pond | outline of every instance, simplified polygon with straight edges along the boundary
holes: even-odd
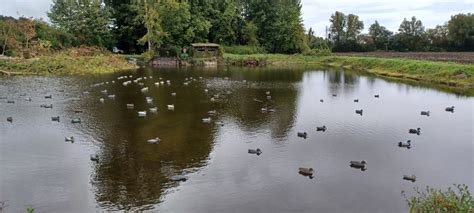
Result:
[[[405,199],[401,194],[414,195],[414,187],[424,188],[428,186],[444,189],[456,183],[465,183],[473,190],[473,98],[448,93],[434,89],[385,80],[348,71],[306,67],[296,68],[231,68],[147,69],[92,76],[63,76],[49,77],[29,76],[0,78],[0,200],[7,200],[6,212],[20,212],[31,206],[38,212],[94,212],[112,210],[179,212],[399,212],[408,211]],[[367,161],[366,169],[350,168],[349,161]],[[298,173],[300,167],[314,168],[312,179]],[[416,175],[416,182],[403,180],[403,175]],[[183,175],[188,181],[172,181],[176,175]],[[410,149],[397,145],[411,139]],[[261,155],[249,154],[248,150],[260,148]],[[421,128],[421,134],[409,134],[409,129]],[[158,137],[162,141],[154,144],[147,141]],[[444,111],[447,106],[455,106],[454,112]],[[307,138],[298,137],[298,132],[307,132]],[[90,156],[96,153],[99,161],[91,161]],[[138,117],[138,111],[146,111],[146,117]],[[65,137],[74,136],[74,142],[66,142]],[[421,111],[431,111],[429,116],[420,115]],[[59,116],[61,121],[51,121],[54,116]],[[321,126],[326,126],[326,131],[316,131]],[[156,114],[148,110],[157,106]],[[174,110],[168,110],[167,105],[174,105]],[[134,82],[139,76],[148,78]],[[127,104],[134,104],[133,109],[127,108]],[[122,84],[126,81],[133,81],[126,86]],[[53,104],[52,108],[39,107]],[[363,109],[362,115],[354,112]],[[71,123],[78,118],[81,123]],[[148,92],[140,90],[148,86]],[[215,115],[207,114],[215,109]],[[202,122],[209,117],[211,122]]]

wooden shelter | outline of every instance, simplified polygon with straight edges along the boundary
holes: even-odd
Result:
[[[217,57],[221,56],[221,53],[219,44],[211,43],[193,43],[192,45],[191,43],[192,51],[191,56],[199,58],[200,57]]]

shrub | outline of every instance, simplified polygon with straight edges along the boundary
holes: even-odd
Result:
[[[305,52],[304,50],[303,55],[310,56],[327,56],[331,55],[331,50],[329,49],[311,49],[306,51]]]
[[[230,46],[222,46],[223,51],[226,53],[242,55],[259,54],[266,53],[264,49],[258,46],[240,45],[234,45]]]
[[[432,188],[427,186],[425,190],[421,192],[417,187],[415,190],[418,196],[407,199],[408,205],[410,208],[410,212],[460,212],[469,213],[474,212],[474,200],[468,189],[468,185],[455,185],[455,189],[449,187],[447,191],[443,192],[440,190]]]

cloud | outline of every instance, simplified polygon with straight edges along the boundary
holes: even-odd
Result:
[[[442,24],[449,20],[451,16],[460,13],[474,12],[474,0],[302,0],[303,8],[302,10],[304,23],[306,28],[312,27],[317,35],[321,36],[325,36],[325,27],[330,25],[329,20],[330,16],[336,11],[340,11],[346,14],[352,13],[358,15],[364,23],[366,31],[375,20],[392,31],[397,31],[400,24],[403,18],[409,18],[415,16],[422,21],[426,28],[432,28],[439,24]],[[17,17],[23,15],[23,16],[47,19],[46,12],[49,11],[52,0],[0,0],[0,14],[4,15]]]

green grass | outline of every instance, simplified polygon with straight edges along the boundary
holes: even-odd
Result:
[[[243,45],[234,45],[230,46],[222,46],[223,50],[225,53],[242,55],[255,54],[260,54],[265,53],[265,50],[262,48],[257,46]]]
[[[363,71],[386,77],[395,78],[408,79],[423,82],[433,83],[451,86],[455,87],[474,88],[474,65],[466,64],[461,64],[449,62],[437,62],[420,60],[404,59],[394,59],[367,57],[333,56],[315,56],[295,55],[273,54],[258,54],[246,55],[224,54],[224,61],[228,64],[241,65],[250,60],[254,60],[264,64],[316,64],[334,67],[339,67],[359,71]]]
[[[423,191],[418,190],[420,189],[415,188],[417,195],[406,199],[411,212],[451,212],[470,213],[474,212],[474,199],[469,191],[468,186],[464,185],[455,185],[454,189],[450,187],[447,191],[444,192],[438,189],[428,187]]]
[[[42,56],[38,58],[26,60],[22,59],[16,59],[0,60],[0,71],[15,72],[26,74],[91,74],[108,73],[126,69],[132,69],[136,66],[127,62],[123,56],[108,54],[110,55],[80,56],[57,55],[49,56]]]

